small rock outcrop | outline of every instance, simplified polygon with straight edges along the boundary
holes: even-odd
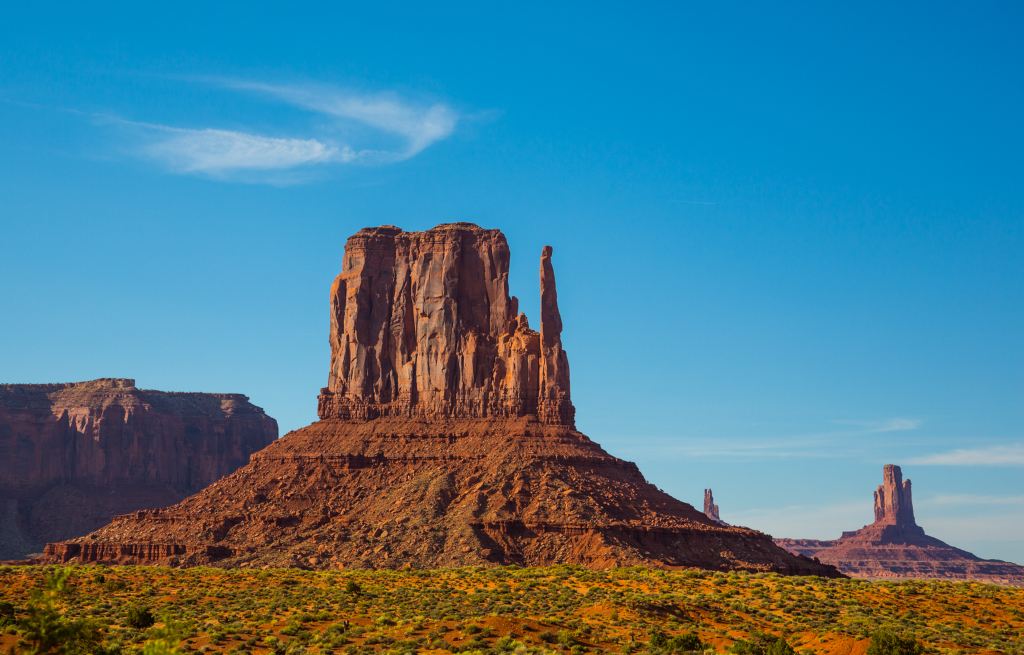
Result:
[[[776,543],[794,553],[804,555],[835,566],[850,576],[865,578],[923,578],[972,580],[1024,586],[1024,566],[998,560],[986,560],[927,535],[922,527],[917,525],[914,516],[910,479],[904,480],[900,466],[888,464],[883,467],[883,482],[874,493],[874,522],[856,531],[845,532],[837,540],[793,539],[776,539]]]
[[[0,384],[0,559],[16,559],[41,550],[45,543],[84,534],[108,522],[115,514],[174,503],[245,464],[250,454],[270,444],[277,436],[277,423],[241,394],[176,393],[137,389],[134,380],[110,378],[69,384]]]
[[[86,537],[48,545],[43,560],[184,565],[339,567],[442,567],[488,564],[545,565],[567,563],[599,567],[622,565],[684,566],[838,576],[836,569],[781,550],[768,536],[750,529],[723,526],[649,484],[634,464],[615,458],[576,429],[550,247],[543,248],[540,263],[541,331],[533,331],[508,290],[509,250],[503,233],[458,222],[408,234],[395,227],[365,228],[348,240],[341,269],[330,290],[330,360],[327,386],[319,396],[319,421],[287,435],[253,456],[249,464],[174,506],[124,515]]]

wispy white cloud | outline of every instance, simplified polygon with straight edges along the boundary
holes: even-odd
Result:
[[[894,417],[881,420],[861,421],[863,420],[838,420],[833,422],[842,425],[848,425],[859,429],[865,433],[881,433],[907,431],[911,431],[919,429],[923,423],[922,419],[901,417]]]
[[[1024,444],[1017,444],[995,445],[977,448],[958,449],[916,457],[908,461],[912,464],[925,465],[964,466],[1024,466]]]
[[[691,458],[725,459],[734,460],[757,459],[788,459],[792,458],[811,459],[837,457],[837,450],[823,448],[823,439],[805,438],[762,439],[761,440],[728,438],[714,439],[700,439],[680,439],[678,443],[664,444],[651,444],[649,449],[660,456],[673,455]],[[643,449],[633,448],[634,454],[641,454]]]
[[[173,128],[164,126],[152,126],[158,136],[140,147],[142,153],[165,164],[176,172],[220,175],[236,171],[271,170],[283,169],[312,164],[350,161],[352,155],[346,148],[327,144],[315,139],[282,138],[265,136],[243,132],[210,128],[198,129]]]
[[[460,117],[451,107],[443,103],[416,105],[402,99],[394,93],[360,94],[351,91],[320,85],[284,85],[231,80],[222,82],[225,87],[259,93],[292,105],[333,117],[342,121],[354,121],[403,138],[405,142],[403,147],[394,151],[365,151],[363,156],[374,156],[387,160],[401,160],[414,156],[433,144],[451,135]]]
[[[924,423],[921,419],[896,417],[876,420],[836,420],[831,422],[842,428],[800,435],[754,439],[747,437],[694,438],[680,437],[670,441],[651,438],[644,440],[648,449],[656,451],[660,457],[667,454],[696,458],[741,460],[758,459],[820,459],[846,457],[856,454],[865,445],[854,438],[886,433],[916,431]],[[630,455],[644,455],[643,449],[633,446]]]
[[[922,507],[933,506],[967,506],[971,507],[986,506],[1024,506],[1024,495],[1014,495],[1002,496],[975,494],[945,494],[917,500],[915,504]]]
[[[138,155],[158,162],[173,172],[234,179],[252,179],[252,173],[272,173],[335,164],[383,165],[410,159],[453,133],[460,119],[458,112],[442,102],[422,103],[405,99],[394,93],[360,93],[331,86],[314,84],[288,85],[236,80],[204,80],[228,91],[250,93],[328,118],[312,135],[272,135],[241,129],[225,129],[214,126],[185,127],[101,117],[105,121],[137,128],[134,152]]]

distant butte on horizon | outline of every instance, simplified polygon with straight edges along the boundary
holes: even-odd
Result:
[[[844,532],[838,540],[778,538],[776,543],[794,553],[816,558],[822,562],[834,565],[847,575],[862,578],[918,578],[974,580],[1024,586],[1024,566],[999,560],[986,560],[927,535],[916,522],[913,509],[911,480],[903,480],[901,467],[887,463],[883,468],[883,482],[874,492],[874,522],[858,530]]]
[[[0,384],[0,560],[17,560],[42,551],[45,543],[78,536],[96,529],[122,513],[179,501],[245,464],[251,455],[278,438],[278,423],[242,394],[175,392],[139,389],[131,378],[103,378],[84,382],[39,384]]]
[[[125,515],[87,536],[46,546],[44,561],[323,568],[443,567],[487,564],[692,567],[838,576],[835,568],[786,551],[756,530],[723,525],[649,484],[634,464],[615,458],[576,429],[550,246],[543,249],[540,260],[540,331],[532,329],[508,288],[510,253],[504,234],[468,223],[451,223],[418,233],[391,226],[362,229],[347,240],[341,272],[330,288],[329,381],[318,397],[319,421],[290,433],[251,457],[249,464],[175,506]]]

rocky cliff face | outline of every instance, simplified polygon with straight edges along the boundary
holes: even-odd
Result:
[[[319,397],[320,418],[369,419],[383,416],[420,417],[428,419],[537,416],[542,422],[572,426],[574,412],[569,396],[567,356],[561,345],[561,324],[549,246],[541,257],[541,333],[530,329],[526,316],[518,312],[518,301],[508,293],[509,249],[503,233],[464,223],[442,225],[426,232],[404,232],[394,227],[366,228],[350,238],[346,245],[341,274],[333,281],[330,297],[331,316],[330,331],[331,359],[328,384]]]
[[[874,493],[874,507],[875,521],[859,530],[846,532],[837,540],[777,539],[776,543],[792,552],[814,558],[833,565],[849,576],[867,578],[915,578],[966,579],[1024,586],[1024,568],[1015,564],[996,560],[985,560],[927,535],[915,521],[913,509],[910,480],[903,480],[900,466],[888,464],[883,467],[883,482]]]
[[[277,423],[240,394],[172,393],[137,389],[132,379],[102,379],[82,383],[0,386],[0,559],[18,558],[41,550],[45,542],[86,533],[110,520],[115,514],[174,502],[244,465],[251,453],[269,444],[277,435]]]
[[[591,566],[639,564],[838,575],[835,569],[779,549],[768,536],[749,529],[723,526],[649,484],[634,464],[619,460],[573,428],[574,417],[550,247],[540,253],[541,330],[533,331],[508,292],[509,251],[503,234],[461,222],[410,234],[393,227],[363,229],[347,241],[342,271],[330,289],[330,363],[328,384],[319,397],[320,421],[289,434],[253,456],[249,464],[175,506],[122,516],[86,537],[47,546],[44,561],[331,567],[374,567],[576,563]]]
[[[917,528],[914,517],[911,489],[911,480],[902,480],[902,473],[899,466],[888,464],[883,467],[883,483],[878,486],[874,494],[874,512],[876,524],[893,525],[910,528]]]
[[[716,521],[721,521],[719,513],[719,506],[715,503],[712,490],[709,488],[704,490],[704,496],[703,511],[706,516]]]

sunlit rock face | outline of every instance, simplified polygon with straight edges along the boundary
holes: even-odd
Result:
[[[139,389],[130,378],[106,378],[86,382],[55,384],[0,384],[0,559],[15,559],[40,550],[46,542],[84,534],[124,512],[176,502],[247,463],[250,454],[270,444],[277,436],[277,423],[241,394],[168,392]]]
[[[568,360],[561,341],[561,326],[550,247],[543,249],[540,272],[541,304],[540,333],[531,329],[525,315],[518,312],[518,300],[508,294],[509,248],[502,232],[457,222],[422,232],[404,232],[394,227],[366,228],[347,241],[341,272],[331,287],[330,374],[319,401],[319,417],[365,419],[387,416],[435,418],[463,418],[536,416],[541,422],[573,426],[574,411],[569,394]]]

